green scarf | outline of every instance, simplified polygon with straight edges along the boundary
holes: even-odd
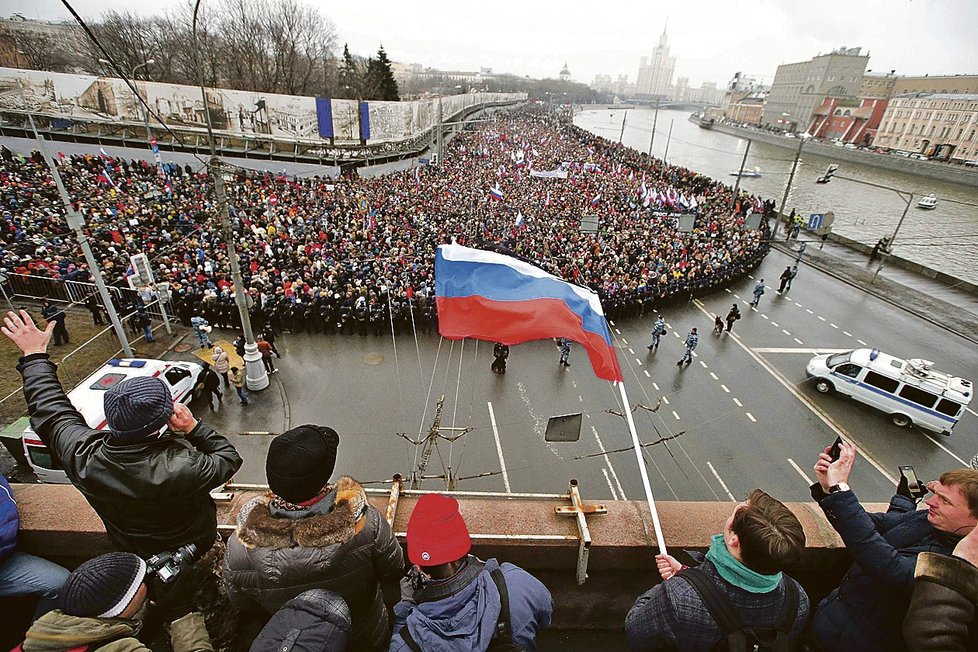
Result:
[[[706,555],[706,559],[713,563],[722,578],[733,585],[752,593],[767,593],[774,590],[782,580],[782,572],[771,575],[762,574],[752,570],[736,559],[726,547],[723,533],[712,536],[711,546]]]

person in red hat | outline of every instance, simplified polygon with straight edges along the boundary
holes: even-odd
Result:
[[[458,650],[485,651],[495,637],[498,644],[510,643],[527,650],[534,650],[536,633],[550,625],[553,607],[552,595],[541,582],[519,567],[492,559],[483,561],[470,554],[471,540],[456,499],[439,494],[426,494],[419,499],[410,517],[407,529],[407,553],[413,567],[401,582],[401,601],[395,605],[394,631],[390,652]]]

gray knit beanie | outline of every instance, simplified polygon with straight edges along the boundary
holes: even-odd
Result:
[[[116,439],[137,440],[158,432],[167,424],[173,412],[173,397],[165,382],[157,377],[142,376],[128,379],[109,388],[104,395],[104,410],[111,438]]]
[[[146,563],[133,553],[114,552],[102,555],[86,561],[73,571],[62,588],[58,600],[58,607],[65,615],[81,617],[111,618],[119,616],[131,603],[146,575]]]

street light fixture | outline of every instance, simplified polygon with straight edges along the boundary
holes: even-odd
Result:
[[[193,56],[203,103],[203,109],[207,127],[208,141],[211,157],[208,163],[208,173],[213,186],[216,203],[220,213],[222,232],[226,244],[236,303],[240,316],[245,342],[245,353],[243,357],[246,369],[246,384],[249,390],[259,390],[267,388],[270,382],[255,340],[244,290],[237,252],[228,209],[223,172],[223,165],[217,154],[211,118],[200,63],[197,35],[197,19],[200,6],[202,0],[196,0],[194,7],[192,20]]]

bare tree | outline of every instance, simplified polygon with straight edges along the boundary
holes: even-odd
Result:
[[[37,70],[46,70],[56,72],[69,72],[73,67],[72,57],[58,42],[55,38],[43,33],[22,32],[15,35],[15,42],[26,63],[27,67]]]

